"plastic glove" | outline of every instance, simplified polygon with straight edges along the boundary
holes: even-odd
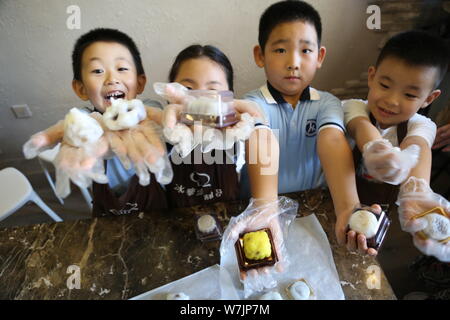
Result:
[[[59,197],[64,198],[70,193],[70,180],[81,187],[86,187],[90,186],[93,180],[99,183],[106,183],[107,179],[104,173],[101,157],[107,152],[108,148],[106,141],[102,135],[102,130],[97,120],[101,120],[101,115],[97,113],[84,114],[77,110],[71,110],[64,120],[60,120],[54,125],[45,130],[35,134],[24,144],[23,151],[25,158],[30,159],[35,157],[41,152],[54,147],[57,143],[62,142],[59,152],[54,161],[56,172],[56,192]]]
[[[434,193],[428,184],[426,180],[413,177],[411,177],[401,186],[397,202],[399,206],[398,210],[400,223],[402,230],[413,234],[413,241],[416,247],[422,252],[427,255],[433,255],[438,259],[446,262],[450,261],[450,254],[449,243],[445,244],[432,239],[422,240],[417,233],[426,228],[428,224],[427,219],[418,216],[423,213],[437,207],[441,207],[449,217],[450,215],[450,202],[438,194]]]
[[[266,125],[268,125],[268,121],[265,116],[264,112],[261,108],[256,102],[248,100],[239,99],[235,99],[233,102],[233,106],[236,112],[240,114],[244,114],[246,113],[250,115],[250,116],[254,118],[255,123],[260,123]]]
[[[364,145],[363,154],[364,163],[368,173],[376,179],[390,184],[397,185],[403,182],[408,176],[412,168],[416,167],[420,152],[420,147],[417,145],[411,145],[402,150],[397,147],[393,147],[389,141],[385,139],[381,139],[368,142]]]
[[[436,241],[432,239],[424,239],[420,238],[416,233],[413,237],[413,242],[417,249],[421,251],[424,255],[433,256],[439,260],[443,262],[450,262],[450,242],[445,243],[441,243]]]
[[[169,143],[173,144],[176,151],[183,157],[187,156],[196,146],[202,145],[202,152],[207,153],[214,149],[219,150],[226,150],[231,149],[236,142],[247,140],[254,128],[255,120],[249,113],[238,114],[240,121],[234,125],[226,128],[220,129],[195,124],[190,127],[178,121],[182,109],[182,105],[173,104],[165,106],[163,120],[164,126],[163,133]]]
[[[64,120],[60,120],[54,125],[43,131],[37,133],[31,136],[29,140],[23,145],[23,153],[26,159],[31,159],[35,157],[40,153],[48,149],[52,148],[62,140],[64,133]]]
[[[402,230],[408,232],[413,233],[424,229],[427,224],[426,219],[420,218],[416,218],[416,216],[433,208],[440,207],[446,212],[450,212],[450,205],[448,201],[438,194],[434,193],[425,179],[420,179],[415,177],[411,177],[401,186],[396,204],[399,206],[398,213],[399,211],[399,218]]]
[[[101,124],[102,118],[100,114],[95,112],[91,114],[83,113],[74,107],[66,116],[64,122],[64,132],[63,141],[60,149],[54,161],[56,172],[56,194],[64,199],[70,192],[70,181],[82,188],[90,187],[93,181],[104,184],[108,182],[103,165],[103,156],[108,152],[108,144],[104,136],[104,131]]]
[[[238,216],[231,219],[224,233],[220,249],[221,256],[225,256],[230,252],[234,252],[234,246],[241,233],[255,231],[264,228],[270,228],[272,235],[275,248],[271,248],[276,251],[279,261],[273,266],[250,270],[239,274],[244,285],[245,297],[249,297],[252,293],[276,286],[276,281],[274,278],[274,272],[281,272],[286,269],[289,263],[289,259],[285,243],[287,236],[288,227],[297,214],[298,208],[298,203],[286,197],[280,197],[275,201],[268,201],[251,199],[250,203],[243,213]]]
[[[150,182],[150,172],[154,173],[157,181],[162,184],[167,184],[171,182],[173,174],[164,143],[161,138],[161,133],[160,126],[153,120],[160,121],[162,111],[155,108],[145,107],[139,99],[127,100],[120,99],[113,100],[111,106],[107,108],[103,116],[105,126],[109,129],[106,135],[111,148],[126,169],[130,169],[133,164],[141,185],[146,187]]]
[[[55,184],[56,193],[59,197],[64,198],[68,196],[71,192],[70,181],[82,188],[86,188],[90,187],[93,181],[103,184],[108,182],[103,163],[103,156],[108,152],[108,144],[105,137],[101,137],[95,144],[95,148],[86,149],[79,147],[75,147],[63,142],[57,155],[54,161],[54,165],[56,170],[56,186]]]
[[[182,157],[186,157],[201,142],[203,135],[203,130],[202,126],[193,125],[192,128],[180,122],[179,123],[180,115],[183,109],[183,105],[188,103],[193,98],[187,95],[188,89],[179,83],[155,83],[153,87],[156,93],[169,102],[169,104],[164,109],[162,120],[163,124],[163,133],[166,140],[174,146],[174,150],[179,153]],[[194,139],[194,130],[196,134],[196,142]]]
[[[111,149],[118,157],[127,170],[133,165],[139,178],[139,183],[144,186],[150,184],[150,176],[149,171],[155,174],[156,179],[159,183],[164,184],[170,183],[173,177],[173,172],[166,151],[165,145],[161,139],[160,130],[156,123],[147,119],[142,121],[136,126],[127,130],[113,131],[108,131],[107,136]]]
[[[219,150],[228,150],[232,148],[237,141],[244,141],[248,139],[255,126],[255,119],[248,114],[249,113],[246,113],[238,115],[240,119],[239,122],[234,125],[220,130],[215,128],[207,127],[201,128],[201,135],[196,133],[194,128],[194,141],[202,144],[202,151],[205,153],[209,152],[214,149]],[[201,140],[199,142],[195,137],[201,136]]]
[[[191,97],[187,95],[188,89],[182,85],[176,82],[170,83],[164,83],[156,82],[153,86],[155,92],[171,104],[185,104],[190,101]]]
[[[95,140],[99,137],[94,131],[94,138],[89,133],[89,128],[87,132],[81,128],[77,128],[77,125],[73,126],[73,125],[68,128],[76,128],[73,133],[69,133],[65,134],[67,127],[65,120],[61,120],[52,126],[31,136],[29,140],[23,145],[23,152],[26,159],[31,159],[35,157],[40,153],[55,146],[63,140],[64,136],[69,144],[76,146],[83,140]],[[98,122],[101,121],[101,115],[97,111],[88,115]],[[69,113],[78,118],[82,112],[73,108]],[[82,133],[79,135],[80,141],[74,142],[77,138],[72,139],[71,136],[76,135],[77,130]],[[93,123],[89,119],[87,123]]]
[[[182,105],[176,104],[169,104],[164,108],[163,117],[162,115],[163,134],[167,141],[173,145],[176,152],[178,152],[182,157],[186,157],[198,144],[194,142],[194,136],[193,129],[182,123],[178,122],[180,114],[182,109]],[[195,132],[201,136],[202,129],[195,125]]]

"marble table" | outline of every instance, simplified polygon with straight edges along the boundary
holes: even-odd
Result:
[[[219,242],[202,243],[196,238],[194,226],[196,215],[214,211],[225,226],[231,217],[240,214],[247,206],[246,200],[224,203],[218,203],[174,210],[139,213],[127,216],[101,218],[0,229],[0,299],[128,299],[135,296],[208,267],[219,262]],[[332,202],[328,192],[321,190],[309,190],[286,195],[300,202],[298,216],[305,216],[314,213],[320,222],[330,242],[334,259],[346,299],[396,299],[392,289],[375,258],[362,256],[337,246],[333,228],[335,219]],[[374,266],[379,272],[381,279],[380,286],[373,289],[369,282]]]

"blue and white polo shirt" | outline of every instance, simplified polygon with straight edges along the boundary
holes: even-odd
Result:
[[[324,185],[325,181],[317,151],[317,137],[320,130],[329,127],[334,127],[345,132],[343,109],[340,100],[329,93],[307,87],[302,94],[296,107],[286,102],[280,93],[268,83],[263,86],[246,94],[243,98],[258,103],[264,111],[271,128],[278,139],[280,148],[279,175],[278,193],[286,193],[315,188]],[[250,196],[249,180],[246,168],[241,176],[241,195],[245,198]]]

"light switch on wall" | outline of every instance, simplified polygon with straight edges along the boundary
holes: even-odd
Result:
[[[29,107],[25,104],[26,105],[13,105],[11,108],[17,118],[28,118],[32,116],[32,113]]]

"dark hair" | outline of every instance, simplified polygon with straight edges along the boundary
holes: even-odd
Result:
[[[403,60],[407,65],[416,66],[423,66],[434,67],[438,70],[438,75],[436,79],[435,88],[437,88],[444,77],[447,71],[449,60],[449,52],[446,43],[440,38],[423,31],[419,31],[414,30],[400,33],[390,38],[381,50],[376,63],[377,68],[383,60],[389,57],[393,57]]]
[[[322,30],[321,19],[319,14],[312,6],[305,2],[293,0],[288,0],[286,1],[281,1],[273,4],[265,10],[260,19],[259,24],[259,34],[258,39],[260,47],[264,50],[266,44],[272,30],[281,23],[298,21],[307,22],[314,26],[317,34],[318,44],[320,46]]]
[[[138,75],[145,74],[138,48],[132,39],[124,33],[116,29],[98,28],[90,31],[82,35],[76,42],[72,54],[73,80],[81,80],[81,62],[83,53],[86,48],[93,43],[102,41],[107,42],[115,42],[123,45],[130,51],[137,70]]]
[[[209,45],[204,46],[197,44],[188,47],[184,49],[177,55],[169,73],[169,81],[172,82],[174,81],[179,71],[181,64],[185,61],[190,59],[194,59],[203,57],[207,57],[221,66],[226,75],[229,90],[233,91],[233,69],[231,64],[229,60],[225,54],[219,49],[213,46]]]

